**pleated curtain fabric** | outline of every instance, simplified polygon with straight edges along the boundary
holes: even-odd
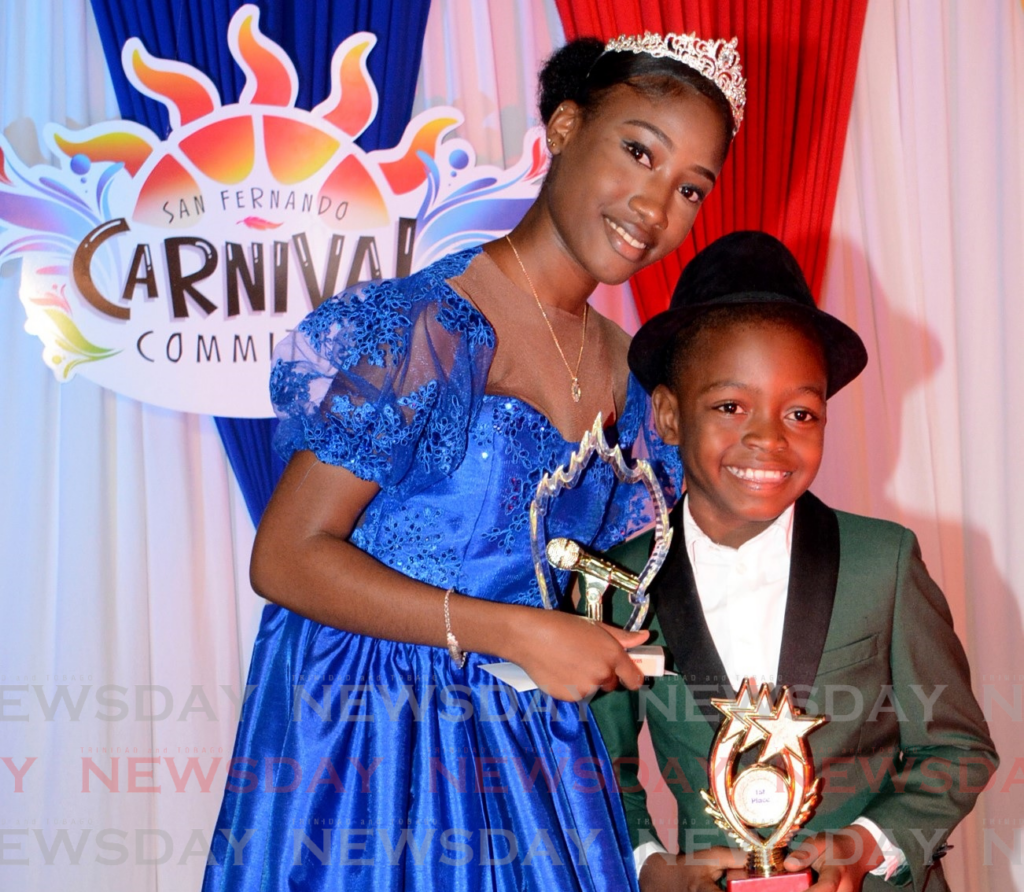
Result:
[[[851,104],[867,0],[629,0],[612,4],[599,0],[556,0],[567,38],[594,35],[604,40],[621,33],[661,32],[696,33],[702,38],[737,38],[747,82],[746,116],[719,181],[699,214],[691,235],[673,255],[633,276],[632,286],[641,320],[665,309],[681,269],[695,252],[722,234],[741,229],[762,229],[782,239],[798,258],[815,294],[820,292]]]

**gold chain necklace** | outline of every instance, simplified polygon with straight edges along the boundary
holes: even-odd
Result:
[[[505,238],[512,250],[528,284],[561,358],[571,378],[571,394],[574,402],[579,403],[582,396],[578,378],[586,337],[589,304],[585,304],[583,316],[583,326],[580,350],[575,371],[571,367],[568,362],[537,292],[516,248],[509,235],[506,234]]]

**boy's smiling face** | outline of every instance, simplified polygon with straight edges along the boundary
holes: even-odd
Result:
[[[812,484],[821,463],[826,416],[826,367],[822,349],[807,333],[783,321],[725,323],[700,333],[682,362],[677,364],[673,382],[657,386],[652,395],[656,426],[663,440],[680,448],[691,514],[704,533],[717,543],[736,548],[766,528]]]

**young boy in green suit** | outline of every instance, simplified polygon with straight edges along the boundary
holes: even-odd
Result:
[[[947,889],[939,862],[949,832],[969,812],[998,762],[982,713],[971,691],[968,666],[943,595],[926,571],[914,534],[896,524],[831,510],[809,492],[822,458],[827,399],[859,374],[868,358],[856,332],[818,308],[795,259],[781,242],[762,232],[737,232],[721,238],[696,255],[683,272],[669,309],[641,327],[628,354],[631,371],[651,394],[657,430],[665,441],[678,447],[685,471],[686,494],[672,513],[674,537],[665,563],[650,588],[650,641],[666,646],[670,671],[639,692],[620,690],[598,696],[591,705],[618,773],[643,892],[716,889],[727,869],[742,867],[744,858],[707,814],[699,790],[708,788],[707,759],[721,716],[709,699],[733,697],[744,679],[789,686],[799,707],[830,719],[807,738],[824,791],[802,846],[787,856],[787,871],[811,866],[819,876],[812,890],[883,890],[893,883],[933,892]],[[654,835],[639,777],[638,733],[646,720],[661,771],[679,803],[679,857],[668,855]],[[636,573],[644,566],[652,543],[649,534],[622,545],[608,556]],[[622,625],[630,613],[625,597],[613,597],[613,624]]]

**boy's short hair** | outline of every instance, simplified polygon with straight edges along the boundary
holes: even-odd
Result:
[[[680,380],[690,359],[699,358],[703,335],[733,327],[776,325],[792,329],[803,335],[820,349],[822,359],[825,364],[826,348],[821,332],[810,320],[802,308],[781,302],[763,302],[716,306],[692,320],[679,330],[670,344],[663,353],[664,369],[662,373],[662,382],[671,386]]]
[[[867,353],[862,341],[855,331],[835,317],[819,309],[796,259],[783,243],[767,233],[752,230],[731,233],[716,240],[697,253],[684,269],[672,297],[669,309],[647,321],[634,336],[628,355],[630,370],[649,393],[671,374],[679,333],[700,319],[723,308],[736,312],[742,307],[757,306],[785,307],[803,318],[816,331],[824,353],[828,380],[826,398],[857,377],[867,363]]]

